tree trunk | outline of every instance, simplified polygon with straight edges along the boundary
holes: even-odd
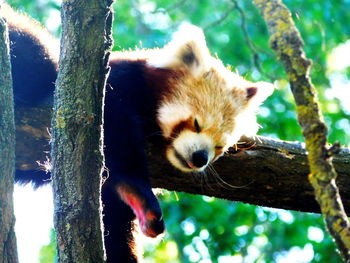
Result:
[[[51,152],[53,167],[53,184],[55,213],[54,222],[57,233],[57,241],[59,262],[76,263],[96,263],[104,261],[103,236],[101,227],[102,209],[100,196],[103,165],[102,118],[103,111],[104,89],[106,81],[106,75],[109,71],[108,64],[109,51],[112,45],[111,32],[112,17],[111,8],[112,1],[94,0],[83,1],[73,0],[71,1],[63,1],[62,10],[62,33],[60,61],[52,124],[52,147]]]
[[[14,230],[15,220],[13,208],[13,194],[15,159],[15,132],[12,83],[9,50],[9,45],[8,30],[5,22],[0,16],[0,263],[17,263],[18,261],[16,239]]]

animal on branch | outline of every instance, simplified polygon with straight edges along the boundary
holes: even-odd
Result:
[[[150,185],[145,148],[145,140],[152,140],[162,145],[166,157],[173,166],[184,172],[202,172],[231,146],[237,143],[242,135],[254,135],[259,127],[256,121],[256,112],[259,106],[273,91],[273,85],[265,82],[251,82],[226,68],[221,61],[210,54],[202,30],[194,26],[188,25],[180,28],[169,43],[160,49],[140,50],[129,52],[113,52],[109,63],[111,70],[107,80],[104,113],[104,132],[105,156],[107,171],[102,193],[107,262],[138,262],[134,238],[134,220],[136,216],[141,230],[146,236],[155,237],[164,232],[164,224],[161,209]],[[10,30],[12,72],[13,76],[15,108],[52,105],[53,101],[54,85],[57,74],[57,53],[54,40],[45,29],[26,16],[15,12],[6,5],[2,5],[1,13],[7,20]],[[43,171],[39,168],[31,171],[16,171],[16,181],[23,184],[31,182],[36,188],[50,181],[50,173]]]

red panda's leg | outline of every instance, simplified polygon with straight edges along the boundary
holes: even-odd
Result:
[[[138,254],[133,234],[134,232],[134,222],[135,216],[132,211],[116,194],[114,189],[108,185],[104,185],[102,193],[103,207],[103,220],[105,232],[104,233],[104,239],[107,258],[107,263],[116,263],[120,262],[127,263],[138,263]]]
[[[119,89],[115,94],[115,90],[107,91],[105,111],[105,156],[106,166],[108,170],[108,177],[105,183],[104,187],[110,196],[114,194],[114,198],[104,198],[105,207],[104,218],[106,233],[106,250],[108,262],[123,262],[125,261],[117,261],[118,257],[117,252],[118,246],[125,247],[125,244],[120,244],[122,234],[125,243],[131,245],[124,250],[129,254],[134,251],[132,247],[134,244],[132,233],[132,222],[136,215],[143,233],[148,236],[154,237],[160,234],[164,231],[164,224],[160,207],[158,202],[152,191],[148,176],[147,157],[145,153],[144,144],[145,137],[144,133],[145,119],[136,114],[129,108],[131,101],[126,99],[119,99],[113,95],[121,95],[124,91]],[[137,257],[133,253],[130,258]],[[120,104],[125,101],[130,104]],[[126,262],[134,262],[131,260]]]
[[[164,231],[164,224],[160,208],[158,202],[151,189],[150,185],[145,182],[138,182],[133,180],[132,184],[128,179],[122,179],[119,183],[115,184],[115,180],[107,181],[103,188],[102,195],[104,207],[103,218],[105,230],[105,244],[107,256],[107,263],[114,263],[118,262],[129,263],[138,262],[137,244],[134,239],[134,220],[136,215],[142,231],[146,236],[154,237],[160,234]]]

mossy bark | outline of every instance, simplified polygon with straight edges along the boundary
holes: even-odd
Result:
[[[0,16],[0,263],[17,263],[18,261],[16,239],[14,230],[15,220],[13,208],[13,195],[15,160],[15,128],[14,119],[13,96],[10,59],[9,50],[9,45],[8,30],[5,22]]]
[[[337,175],[332,163],[332,153],[337,151],[337,146],[331,149],[327,148],[327,129],[320,111],[316,95],[316,91],[311,81],[309,73],[311,68],[311,61],[307,59],[303,49],[303,42],[299,33],[292,19],[290,11],[286,7],[280,0],[254,0],[255,5],[259,8],[267,24],[270,34],[270,45],[276,52],[278,57],[284,65],[286,70],[297,107],[298,120],[302,128],[305,141],[310,169],[309,179],[315,191],[315,195],[325,219],[328,229],[334,238],[345,261],[350,261],[350,239],[349,222],[345,213],[340,197],[338,189],[335,182]]]
[[[101,178],[103,167],[102,119],[103,111],[104,89],[106,81],[106,75],[109,71],[108,62],[109,52],[112,46],[111,31],[112,17],[111,6],[112,0],[71,0],[62,2],[62,32],[59,71],[56,87],[52,125],[52,144],[51,151],[53,172],[54,207],[55,211],[54,222],[57,233],[57,241],[59,262],[76,263],[96,263],[104,261],[103,237],[101,225]]]

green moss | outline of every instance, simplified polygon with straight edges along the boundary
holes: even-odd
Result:
[[[297,77],[295,73],[294,72],[290,72],[289,74],[288,72],[288,78],[290,82],[294,82],[297,81]]]
[[[66,123],[65,121],[64,114],[63,112],[67,110],[58,109],[56,115],[56,128],[62,128],[62,129],[66,127]]]

